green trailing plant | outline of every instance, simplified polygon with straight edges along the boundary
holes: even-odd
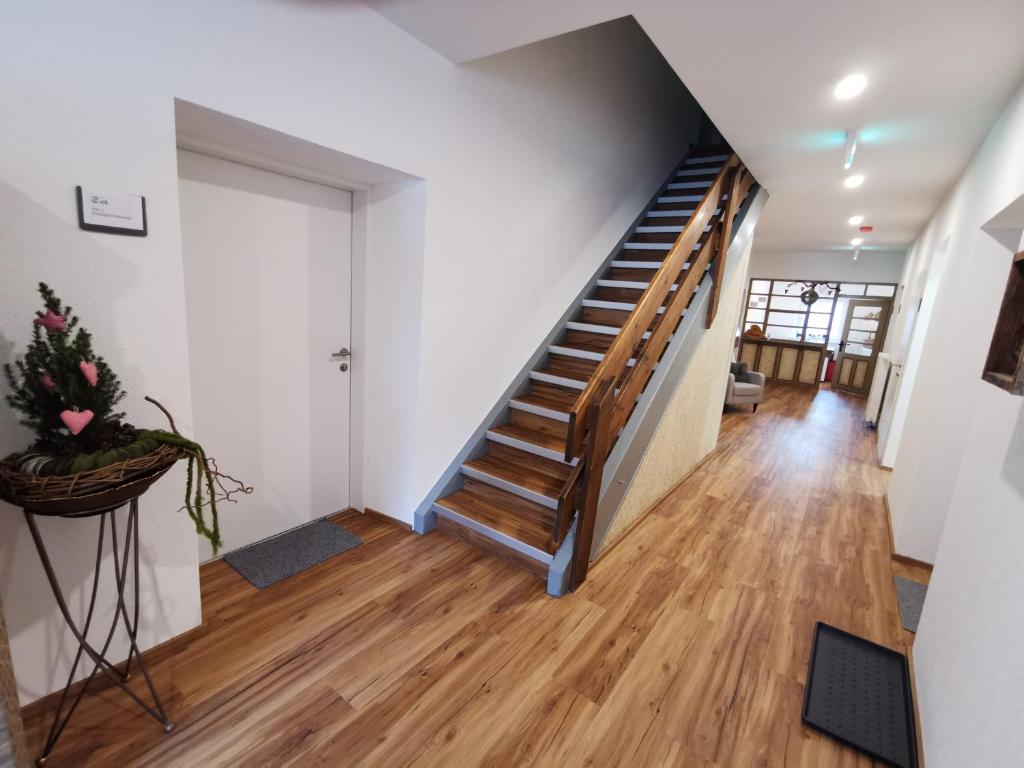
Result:
[[[91,334],[79,325],[79,319],[44,282],[37,287],[44,306],[33,321],[32,338],[24,357],[3,367],[10,393],[5,397],[10,406],[21,414],[21,423],[35,432],[37,440],[29,451],[5,459],[20,472],[38,476],[75,475],[144,456],[165,445],[176,449],[187,461],[184,505],[178,510],[187,512],[198,534],[208,539],[216,555],[221,545],[217,501],[236,502],[235,493],[251,494],[252,488],[220,471],[201,445],[179,434],[171,414],[157,400],[145,397],[168,417],[171,430],[139,430],[123,421],[124,414],[114,409],[125,396],[118,377],[93,349]]]

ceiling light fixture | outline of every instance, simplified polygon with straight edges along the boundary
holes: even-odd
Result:
[[[862,73],[855,73],[842,78],[836,85],[833,92],[836,99],[844,101],[852,99],[856,97],[862,93],[866,87],[868,81],[866,76]]]
[[[864,215],[854,215],[848,219],[849,226],[857,226],[861,224],[864,220]]]
[[[857,237],[850,239],[851,246],[852,245],[856,247],[859,246],[863,243],[863,238]]]
[[[850,170],[853,164],[858,144],[858,135],[856,131],[846,131],[846,140],[844,160],[844,170]]]
[[[855,248],[853,254],[853,261],[857,261],[859,257],[860,249],[861,248]]]
[[[860,174],[854,174],[846,178],[843,183],[846,188],[853,189],[860,187],[864,181],[864,176]]]

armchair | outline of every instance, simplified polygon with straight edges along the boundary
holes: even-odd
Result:
[[[729,375],[725,398],[725,405],[732,405],[751,404],[755,413],[758,405],[764,399],[765,379],[764,374],[758,372],[746,370],[747,366],[743,363],[737,364],[733,363]]]

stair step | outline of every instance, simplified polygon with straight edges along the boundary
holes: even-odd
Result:
[[[542,382],[533,382],[529,392],[513,397],[510,402],[510,407],[516,408],[561,421],[568,421],[568,415],[579,396],[579,390]]]
[[[566,447],[566,437],[561,438],[517,424],[510,422],[487,430],[488,439],[546,458],[556,461],[563,461]]]
[[[582,303],[584,307],[597,308],[612,310],[619,310],[628,312],[632,312],[636,305],[635,301],[608,300],[602,299],[584,299]],[[659,308],[658,313],[664,313],[664,306]]]
[[[650,280],[630,280],[608,279],[601,278],[597,282],[597,286],[604,288],[617,288],[645,290],[650,284]],[[673,284],[671,290],[677,290],[678,284]]]
[[[674,182],[667,185],[667,189],[671,191],[693,189],[702,189],[711,186],[712,180],[702,181],[696,181]]]
[[[468,518],[542,553],[550,555],[556,550],[551,541],[553,523],[551,510],[495,487],[467,478],[464,488],[436,501],[435,506],[451,511]]]
[[[708,175],[712,177],[716,176],[722,166],[713,163],[706,165],[702,162],[700,168],[689,167],[685,169],[677,171],[676,176],[680,178],[685,177],[698,177]]]
[[[647,283],[662,266],[662,262],[624,261],[626,262],[613,262],[613,266],[607,270],[606,277],[601,280],[616,281],[637,281]],[[677,279],[684,276],[690,265],[686,264]]]
[[[549,460],[499,443],[488,442],[489,452],[484,456],[465,462],[462,467],[463,473],[482,483],[492,485],[553,510],[557,509],[558,498],[572,469],[566,464]]]
[[[597,308],[588,306],[582,306],[577,320],[583,324],[592,324],[600,326],[610,326],[621,328],[625,323],[629,316],[629,312],[618,310]]]
[[[653,225],[649,226],[645,225],[636,227],[634,231],[637,235],[669,234],[673,234],[677,235],[682,233],[686,225]],[[711,230],[711,224],[707,224],[703,231],[706,233]]]
[[[646,212],[646,217],[651,218],[683,218],[687,219],[695,213],[695,209],[669,209],[667,210],[654,210]]]
[[[662,205],[667,204],[692,203],[698,203],[703,199],[703,195],[666,195],[657,197],[657,203]]]

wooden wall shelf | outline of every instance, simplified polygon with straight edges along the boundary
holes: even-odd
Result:
[[[1010,272],[982,376],[984,380],[1015,395],[1024,395],[1024,250],[1013,257]]]

